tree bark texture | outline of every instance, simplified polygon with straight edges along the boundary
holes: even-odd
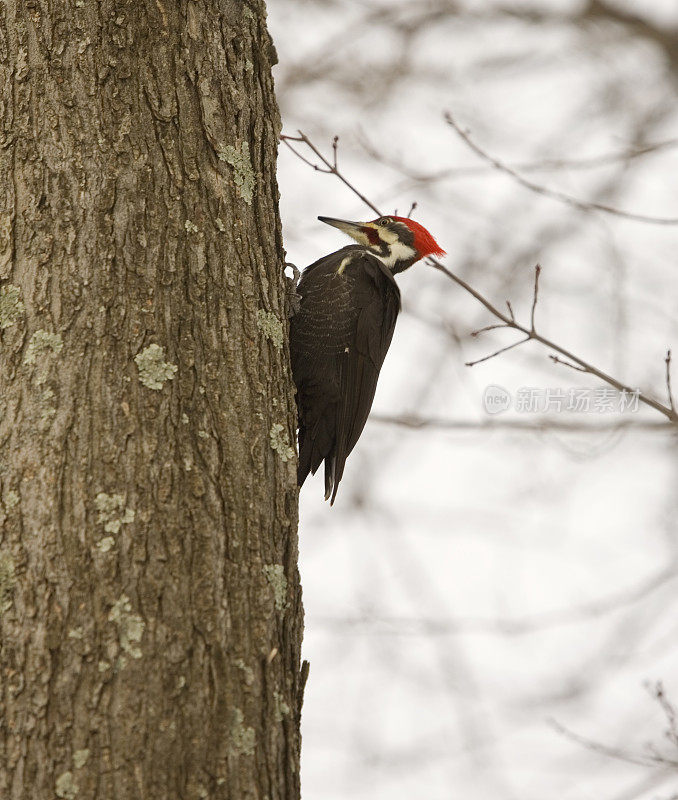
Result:
[[[15,800],[294,798],[299,796],[300,647],[303,617],[297,568],[294,413],[288,355],[285,286],[275,171],[279,120],[270,73],[275,57],[261,0],[99,0],[2,0],[0,15],[0,797]]]

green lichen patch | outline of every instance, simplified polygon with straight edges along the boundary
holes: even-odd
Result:
[[[273,590],[275,606],[279,611],[283,611],[287,604],[286,600],[287,590],[287,580],[284,571],[284,567],[279,564],[273,564],[271,565],[264,565],[263,571],[267,579]]]
[[[133,658],[139,660],[142,656],[142,652],[138,644],[142,638],[145,627],[145,623],[140,616],[132,612],[131,602],[127,596],[124,594],[115,602],[107,618],[117,626],[120,645],[123,651]]]
[[[46,430],[56,413],[56,407],[52,402],[54,399],[55,395],[52,389],[48,387],[41,391],[38,397],[39,412],[40,418],[40,427],[42,430]]]
[[[218,230],[222,233],[226,232],[226,228],[221,218],[218,217],[215,219],[215,223]]]
[[[103,538],[98,542],[94,545],[100,553],[106,553],[110,551],[115,545],[115,540],[113,536],[108,536]]]
[[[199,230],[196,224],[191,221],[187,219],[184,224],[185,230],[189,233],[194,233],[192,234],[198,233]]]
[[[294,458],[295,453],[294,449],[290,444],[287,432],[282,424],[276,423],[272,425],[269,435],[271,447],[280,457],[284,463]]]
[[[234,662],[237,667],[242,670],[244,677],[245,682],[247,686],[251,686],[254,681],[254,672],[252,668],[246,664],[241,657]]]
[[[33,334],[30,340],[24,359],[24,364],[29,365],[34,365],[38,357],[42,354],[53,356],[59,354],[63,347],[63,341],[60,335],[40,329]]]
[[[57,778],[55,785],[55,793],[58,798],[63,798],[63,800],[75,800],[79,790],[79,786],[75,783],[72,772],[66,771]]]
[[[276,315],[271,312],[268,312],[262,309],[258,309],[256,313],[257,322],[257,326],[266,338],[271,340],[272,344],[278,349],[282,347],[284,336],[284,331],[282,323]]]
[[[15,568],[13,560],[7,552],[0,554],[0,614],[4,614],[12,606],[13,598],[13,592],[16,580],[15,575]]]
[[[255,732],[253,728],[244,725],[244,716],[242,711],[238,707],[234,711],[231,729],[231,737],[233,748],[236,752],[246,755],[253,755],[255,747]]]
[[[250,156],[249,143],[245,141],[242,141],[239,150],[236,146],[228,145],[218,153],[218,158],[227,163],[233,168],[233,179],[240,197],[249,205],[251,205],[255,184],[255,175],[253,170]]]
[[[4,505],[7,510],[11,510],[19,504],[20,500],[19,496],[17,492],[13,490],[6,491],[4,498]]]
[[[177,366],[168,362],[164,361],[164,350],[160,345],[153,343],[140,352],[134,359],[137,365],[139,372],[139,378],[141,383],[148,388],[159,391],[167,380],[173,380],[178,368]]]
[[[75,769],[80,769],[86,764],[89,759],[90,751],[87,747],[83,749],[74,751],[73,756],[73,764]]]
[[[290,708],[280,693],[274,690],[274,713],[277,722],[281,722],[285,716],[287,716],[290,712]]]
[[[98,522],[103,523],[105,532],[115,534],[119,533],[122,524],[128,524],[135,520],[135,513],[133,509],[125,506],[125,498],[120,494],[109,494],[101,492],[96,496],[94,501],[95,507],[98,512]]]
[[[20,298],[20,288],[12,284],[6,284],[0,288],[0,329],[4,329],[16,324],[24,311],[24,305]]]

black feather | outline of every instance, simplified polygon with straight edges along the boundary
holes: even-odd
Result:
[[[391,342],[400,305],[400,293],[392,274],[382,262],[362,247],[353,245],[346,247],[317,261],[305,270],[296,289],[301,298],[299,310],[291,320],[290,341],[293,376],[296,385],[299,426],[299,456],[298,479],[299,485],[324,462],[326,496],[333,504],[344,470],[345,461],[359,439],[372,406],[380,370]]]

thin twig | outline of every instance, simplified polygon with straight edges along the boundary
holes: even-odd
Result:
[[[676,709],[668,698],[662,682],[658,681],[654,685],[648,684],[647,688],[650,692],[652,697],[658,701],[667,719],[668,727],[665,733],[666,737],[674,746],[678,747],[678,713]]]
[[[483,333],[498,329],[502,329],[508,327],[504,322],[485,326],[479,329],[472,331],[470,335],[474,338]]]
[[[499,349],[496,351],[488,355],[473,361],[465,362],[465,365],[471,367],[491,359],[525,343],[531,339],[532,337],[528,335],[524,338],[518,341]]]
[[[471,138],[470,134],[459,125],[448,111],[444,116],[446,121],[473,152],[498,170],[508,175],[525,188],[535,193],[543,195],[581,210],[587,211],[594,210],[638,222],[661,225],[678,225],[678,218],[663,218],[628,212],[602,204],[582,200],[562,192],[532,182],[498,159],[488,153],[483,149]]]
[[[666,371],[666,381],[667,391],[670,407],[674,415],[676,411],[675,403],[672,391],[671,380],[671,352],[670,348],[667,352],[667,355],[665,359]]]
[[[333,170],[336,174],[338,167],[338,146],[339,136],[335,135],[332,142],[333,154]]]
[[[548,356],[554,363],[563,365],[580,372],[588,373],[588,369],[584,367],[580,366],[571,363],[552,354]]]
[[[297,151],[290,143],[290,141],[302,141],[304,140],[298,137],[281,136],[281,141],[301,160],[316,171],[327,173],[331,173],[333,169],[324,169],[313,163]]]
[[[535,316],[536,308],[538,300],[539,284],[539,278],[541,270],[541,267],[538,263],[535,267],[535,272],[533,296],[533,300],[531,310],[531,332],[535,333]]]
[[[674,424],[678,424],[678,413],[674,407],[667,406],[647,395],[625,384],[537,332],[533,326],[527,327],[517,322],[510,302],[506,301],[508,314],[501,311],[477,290],[442,264],[439,260],[429,257],[425,263],[442,273],[472,296],[507,327],[522,333],[525,338],[472,364],[480,363],[530,340],[538,342],[561,356],[550,356],[557,363],[561,363],[583,372],[589,373],[618,390],[638,396],[638,400],[662,414]],[[359,199],[380,217],[381,211],[345,177],[318,149],[300,130],[298,138],[282,134],[281,138],[300,159],[316,170],[333,174],[356,195]],[[300,155],[294,148],[289,145],[289,141],[303,142],[324,165],[326,169],[319,167]],[[533,310],[536,305],[536,290],[533,299]]]

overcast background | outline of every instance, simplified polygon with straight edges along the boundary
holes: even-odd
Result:
[[[404,306],[366,430],[350,459],[334,508],[323,502],[322,476],[309,480],[302,490],[300,540],[306,623],[304,655],[312,664],[303,713],[302,790],[307,799],[666,800],[678,796],[678,742],[653,687],[663,680],[667,698],[678,705],[678,439],[651,408],[634,412],[539,413],[514,409],[489,417],[481,402],[487,385],[498,385],[515,397],[520,389],[601,389],[596,379],[551,362],[545,347],[531,342],[471,368],[463,365],[519,338],[511,331],[471,332],[495,321],[476,300],[422,262],[399,278]],[[274,71],[286,134],[301,129],[326,153],[339,134],[339,168],[386,213],[414,211],[447,252],[444,263],[499,306],[510,300],[518,318],[529,324],[535,263],[543,267],[536,318],[539,332],[629,384],[667,403],[664,356],[673,345],[678,395],[678,225],[653,224],[573,206],[530,191],[474,154],[442,117],[448,110],[481,148],[539,186],[643,216],[678,218],[678,10],[673,0],[514,3],[269,0],[269,22],[281,61]],[[320,214],[360,220],[375,215],[335,178],[315,172],[281,146],[279,178],[287,257],[301,267],[349,242],[315,219]],[[414,416],[451,425],[414,428],[382,419]]]

